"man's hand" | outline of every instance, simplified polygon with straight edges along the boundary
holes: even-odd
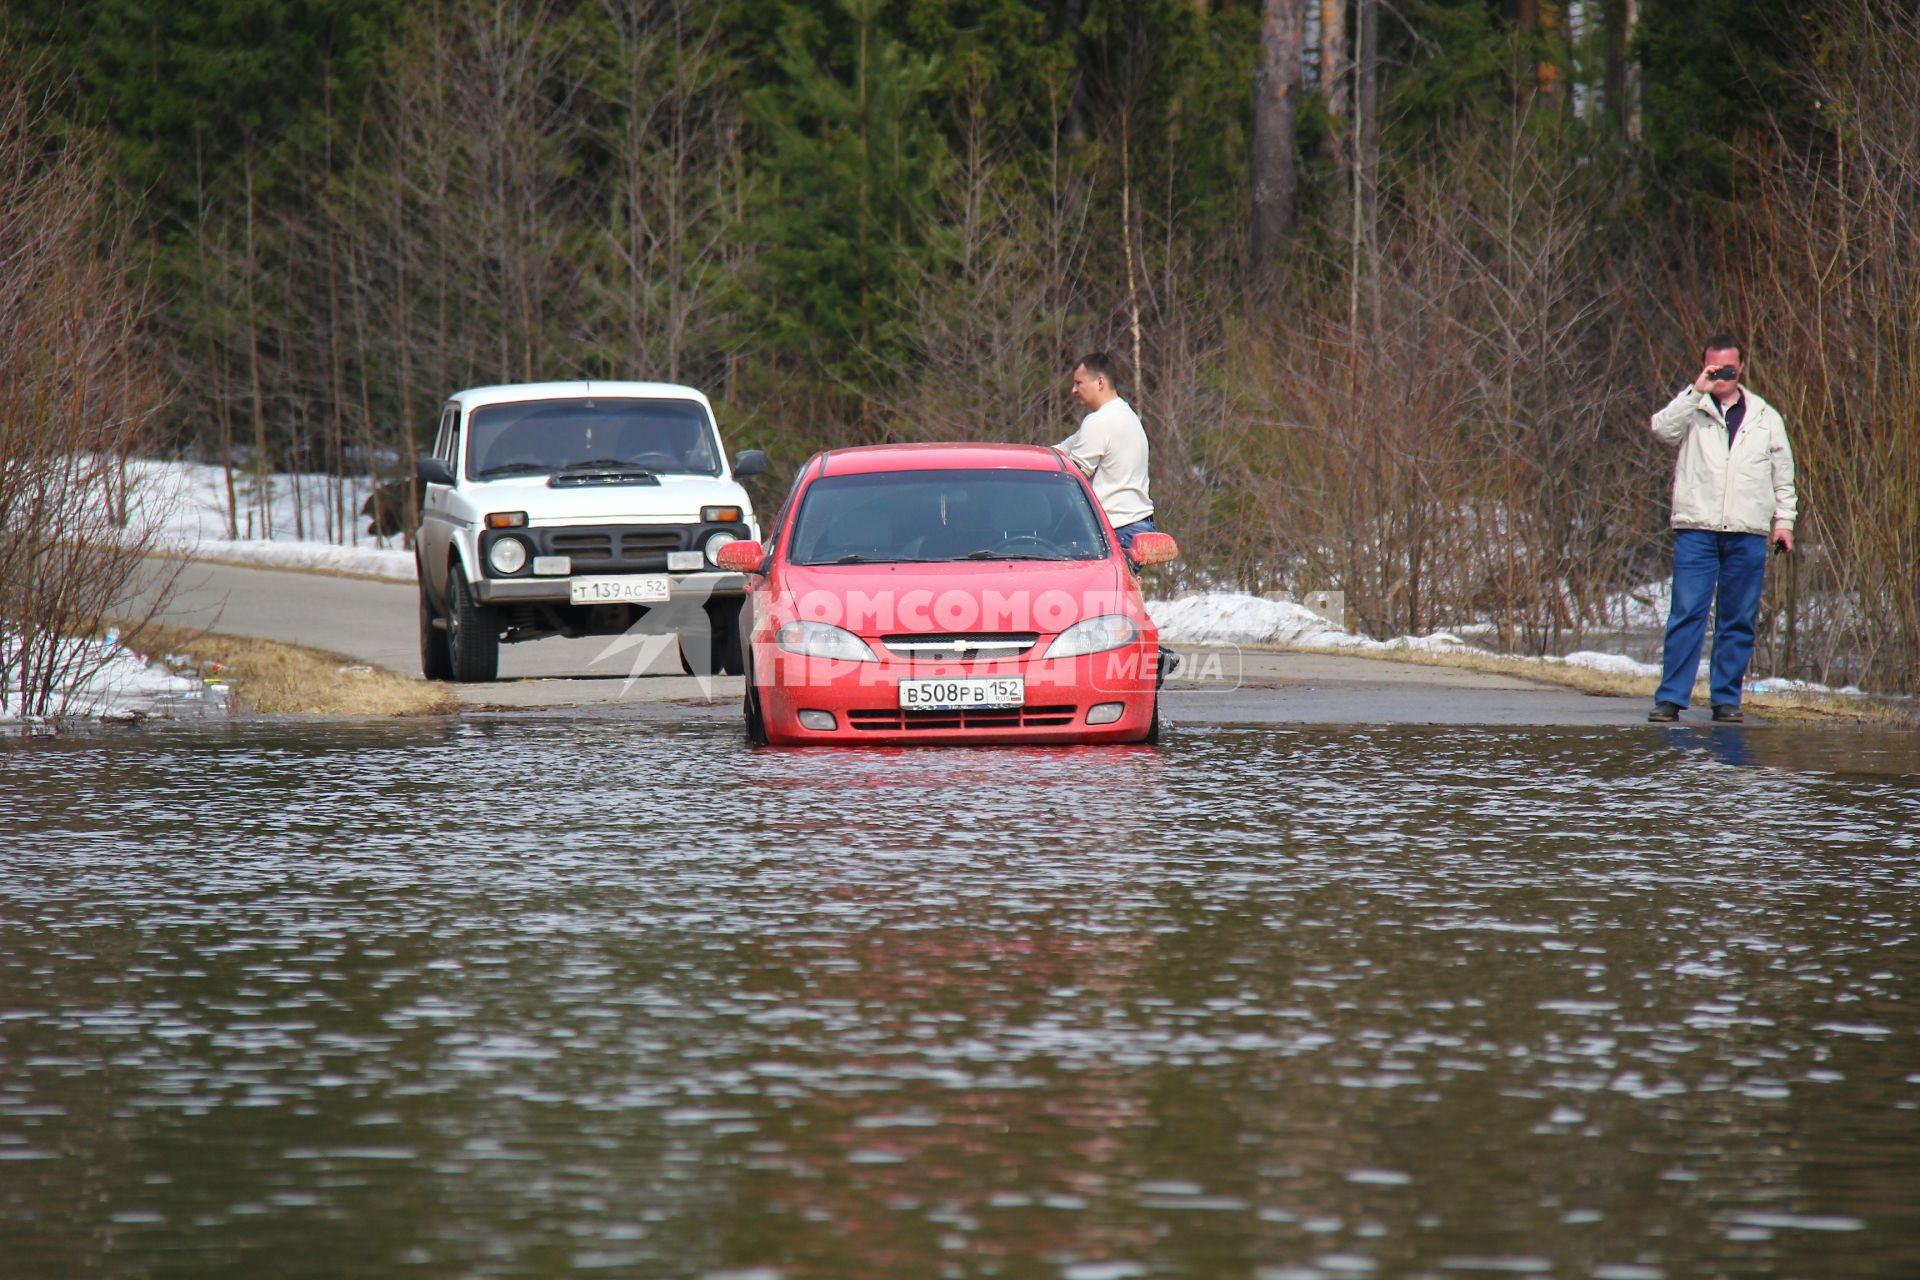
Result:
[[[1712,375],[1717,366],[1709,364],[1702,368],[1693,385],[1693,390],[1700,394],[1706,394],[1712,391],[1714,383]]]
[[[1772,535],[1772,540],[1779,551],[1791,552],[1793,548],[1793,533],[1791,527],[1775,525]]]

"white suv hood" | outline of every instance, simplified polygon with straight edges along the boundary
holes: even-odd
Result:
[[[695,523],[703,506],[738,505],[752,518],[749,497],[736,481],[707,476],[661,474],[657,484],[591,484],[550,488],[546,476],[518,477],[469,485],[466,490],[471,501],[489,511],[526,511],[530,526],[637,523]]]

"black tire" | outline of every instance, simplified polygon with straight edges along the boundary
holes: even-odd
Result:
[[[1160,694],[1156,688],[1154,696],[1152,713],[1148,727],[1140,742],[1147,745],[1158,745],[1161,737]]]
[[[752,671],[748,669],[742,672],[745,677],[742,704],[743,719],[747,741],[750,747],[763,747],[769,745],[764,718],[760,706]]]
[[[451,678],[452,670],[446,637],[442,629],[434,625],[437,617],[433,611],[423,574],[418,591],[419,598],[420,653],[422,676],[429,681],[446,681]]]
[[[763,747],[770,744],[755,688],[749,683],[743,695],[743,715],[748,745],[752,747]]]
[[[715,674],[738,675],[745,672],[743,614],[744,598],[727,597],[707,602],[706,607],[710,622],[711,650],[710,671]]]
[[[456,565],[449,570],[448,610],[446,640],[451,679],[463,683],[485,683],[497,680],[500,640],[499,623],[492,611],[476,603],[461,569]]]

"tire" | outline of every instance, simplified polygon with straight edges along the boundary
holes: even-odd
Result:
[[[745,677],[742,701],[743,721],[749,747],[762,747],[770,745],[752,671],[748,669],[743,672]]]
[[[1140,742],[1147,745],[1158,745],[1161,739],[1160,695],[1156,688],[1154,696],[1152,713],[1149,724]]]
[[[463,683],[485,683],[497,680],[500,639],[499,623],[492,611],[474,602],[462,570],[456,565],[450,569],[446,643],[451,679]]]
[[[742,672],[745,678],[742,699],[742,713],[746,739],[749,747],[762,747],[770,745],[751,667]]]
[[[711,660],[709,670],[715,674],[738,675],[745,672],[743,622],[744,598],[729,597],[709,602],[705,607],[709,615],[711,642]]]
[[[433,611],[423,573],[418,591],[419,599],[420,653],[422,676],[429,681],[446,681],[451,678],[452,670],[446,638],[442,630],[434,625],[437,616]]]
[[[434,610],[434,601],[426,593],[426,567],[415,557],[412,568],[420,582],[420,675],[430,679],[453,679],[453,660],[447,656],[447,634],[433,624],[441,618]]]
[[[750,747],[763,747],[770,744],[756,691],[749,682],[743,696],[743,716],[747,741]]]

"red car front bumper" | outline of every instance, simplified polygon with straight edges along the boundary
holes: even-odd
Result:
[[[1053,744],[1138,742],[1147,737],[1156,719],[1158,640],[1147,640],[1106,652],[1059,659],[1030,659],[974,663],[881,661],[867,662],[834,661],[793,655],[763,641],[754,645],[753,677],[768,740],[775,744]],[[1025,698],[1022,706],[940,710],[902,710],[899,684],[906,679],[947,679],[1018,676]],[[817,723],[822,712],[832,715],[833,728],[802,723],[802,711]],[[1088,724],[1089,713],[1116,711],[1117,717],[1105,723]]]

